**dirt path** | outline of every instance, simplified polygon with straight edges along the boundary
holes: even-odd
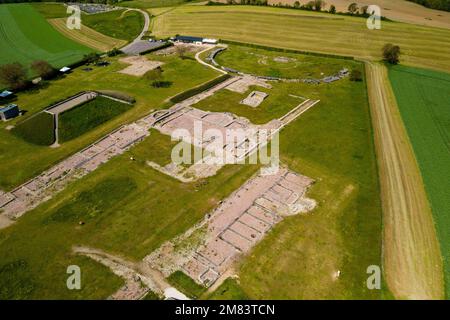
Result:
[[[396,298],[411,299],[442,299],[444,294],[442,260],[431,211],[424,188],[421,176],[389,82],[387,70],[383,65],[375,63],[367,63],[368,91],[372,117],[379,170],[384,225],[383,242],[383,250],[384,272],[389,288]]]

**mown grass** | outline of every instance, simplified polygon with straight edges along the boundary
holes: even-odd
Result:
[[[136,98],[135,106],[126,112],[103,124],[83,135],[65,143],[58,148],[43,147],[28,143],[3,128],[9,125],[17,124],[19,118],[6,123],[0,123],[0,189],[10,189],[37,175],[57,162],[94,141],[123,124],[139,119],[153,110],[166,107],[165,99],[205,82],[217,76],[216,72],[199,64],[191,59],[183,59],[173,56],[163,57],[150,54],[148,58],[164,62],[163,69],[163,80],[174,82],[170,88],[152,88],[144,78],[126,75],[117,72],[129,65],[118,62],[118,58],[109,58],[111,65],[107,67],[95,67],[91,72],[85,72],[80,68],[61,78],[50,82],[36,90],[20,93],[15,103],[23,110],[28,112],[19,120],[22,121],[47,107],[53,102],[60,101],[81,91],[90,90],[115,90]],[[13,169],[20,167],[20,170]]]
[[[73,139],[118,116],[133,107],[133,105],[128,104],[113,100],[102,96],[95,97],[95,99],[78,106],[59,115],[59,139],[62,143]]]
[[[88,258],[72,254],[71,248],[75,245],[94,247],[136,261],[141,259],[166,241],[185,231],[198,221],[222,199],[227,196],[251,176],[258,168],[251,166],[228,166],[221,170],[217,176],[194,183],[184,184],[158,172],[146,165],[147,160],[155,161],[151,154],[144,151],[146,147],[152,146],[155,135],[151,135],[139,145],[122,155],[112,160],[84,178],[71,184],[63,191],[47,202],[25,215],[15,224],[7,229],[0,230],[0,266],[19,261],[27,261],[26,269],[16,273],[16,278],[8,286],[8,292],[22,292],[20,299],[28,298],[51,299],[106,298],[121,286],[123,282],[104,267]],[[69,291],[66,286],[66,267],[73,264],[79,265],[82,273],[82,291]],[[1,281],[7,281],[9,276],[1,275]],[[129,159],[132,155],[136,158],[133,162]]]
[[[11,130],[12,133],[30,143],[37,145],[43,146],[47,146],[52,145],[55,141],[55,129],[54,116],[46,112],[41,112],[30,118],[20,123]]]
[[[207,299],[212,300],[247,300],[249,299],[246,293],[242,289],[236,279],[231,278],[227,278],[216,290],[207,297]]]
[[[399,66],[389,68],[389,75],[399,108],[414,150],[422,175],[433,213],[444,262],[446,286],[446,296],[450,297],[450,178],[450,111],[449,107],[450,95],[450,74]]]
[[[82,23],[87,26],[105,35],[118,39],[130,41],[140,34],[144,26],[144,17],[140,12],[132,11],[125,12],[125,10],[116,10],[108,12],[91,15],[84,14],[82,17]]]
[[[181,271],[176,271],[170,275],[167,279],[168,282],[176,288],[178,289],[189,297],[193,299],[197,299],[206,291],[206,287],[202,286],[198,284],[191,278]]]
[[[289,53],[265,50],[235,45],[229,45],[228,49],[217,55],[215,60],[221,65],[227,67],[246,73],[254,74],[262,76],[277,77],[294,79],[313,78],[320,79],[335,74],[342,69],[343,59],[338,59]]]
[[[70,15],[67,12],[67,7],[63,5],[65,4],[59,3],[44,3],[40,2],[42,3],[32,3],[32,6],[43,16],[47,19],[51,19],[67,17]]]
[[[450,30],[399,23],[383,21],[381,30],[368,30],[365,19],[288,9],[252,6],[181,6],[156,17],[153,22],[152,29],[154,35],[160,37],[171,36],[179,34],[216,38],[265,45],[275,47],[351,56],[361,59],[380,60],[382,46],[389,42],[399,45],[402,50],[401,60],[403,64],[450,71],[450,41]]]

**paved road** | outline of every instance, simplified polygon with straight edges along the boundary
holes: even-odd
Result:
[[[144,26],[142,31],[132,42],[125,46],[121,48],[122,51],[126,50],[131,47],[135,44],[141,41],[142,41],[143,36],[145,35],[148,30],[150,26],[150,17],[148,13],[148,12],[145,11],[140,9],[130,8],[126,8],[126,9],[134,11],[137,11],[143,14],[145,19]]]
[[[442,260],[431,213],[420,172],[408,137],[405,129],[388,79],[386,67],[381,64],[369,62],[367,66],[368,89],[374,132],[374,136],[378,162],[383,211],[383,248],[384,272],[389,288],[396,298],[407,299],[441,299],[444,295]]]

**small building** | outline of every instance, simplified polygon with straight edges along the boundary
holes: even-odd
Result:
[[[6,121],[13,118],[17,117],[20,113],[18,106],[15,104],[10,104],[10,105],[0,108],[0,118],[2,121]]]
[[[68,67],[64,67],[59,70],[59,71],[63,73],[66,73],[70,71],[72,69]]]
[[[177,36],[175,37],[175,41],[177,41],[187,43],[203,43],[203,38],[199,37],[187,36]]]
[[[9,98],[13,95],[13,92],[6,90],[4,90],[4,91],[0,93],[0,99],[4,99]]]
[[[203,41],[204,44],[217,44],[218,42],[218,40],[216,39],[208,38],[204,38]]]

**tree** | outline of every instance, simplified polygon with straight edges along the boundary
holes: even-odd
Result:
[[[314,9],[314,5],[315,5],[314,1],[310,1],[304,5],[304,8],[308,10],[312,10]]]
[[[96,53],[92,52],[94,53],[85,54],[83,59],[85,63],[94,63],[100,60],[100,55]]]
[[[151,71],[146,72],[144,76],[147,81],[152,81],[159,80],[162,78],[162,74],[163,70],[159,67],[153,70],[149,70]]]
[[[27,78],[27,71],[23,65],[17,62],[11,64],[7,64],[0,67],[0,81],[6,85],[13,90],[22,89],[26,87],[28,83]]]
[[[331,5],[329,11],[329,13],[335,14],[336,12],[336,7],[333,5]]]
[[[355,81],[357,82],[362,81],[362,75],[361,71],[354,69],[353,69],[350,74],[350,81]]]
[[[47,61],[41,60],[36,60],[31,64],[31,68],[36,74],[44,79],[48,79],[55,75],[56,71]]]
[[[352,14],[352,15],[356,13],[358,11],[358,7],[357,3],[351,3],[348,7],[348,12]]]
[[[323,7],[324,8],[326,3],[322,0],[314,0],[314,10],[317,11],[321,11]]]
[[[368,10],[368,6],[366,4],[364,7],[363,5],[360,9],[360,13],[363,15],[367,15]]]
[[[185,58],[185,54],[186,54],[188,50],[187,46],[183,45],[177,45],[175,49],[178,56],[183,59]]]
[[[294,4],[294,8],[298,9],[299,7],[300,9],[300,2],[299,1],[295,1]]]
[[[385,45],[382,50],[383,59],[391,64],[398,64],[399,62],[400,48],[399,46],[389,43]]]

